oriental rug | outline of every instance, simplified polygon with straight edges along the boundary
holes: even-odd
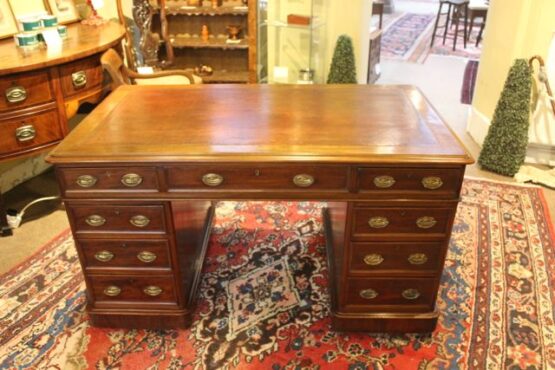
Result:
[[[351,369],[555,369],[555,244],[553,228],[541,188],[465,179],[438,298],[441,315],[437,329],[431,334],[390,335],[358,333],[338,333],[330,330],[328,280],[320,213],[324,203],[302,202],[223,202],[219,204],[201,284],[198,307],[193,325],[189,330],[125,330],[92,328],[87,321],[83,280],[71,237],[67,231],[42,248],[39,253],[0,278],[0,369]]]

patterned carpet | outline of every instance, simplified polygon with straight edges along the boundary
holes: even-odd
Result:
[[[467,179],[464,184],[462,198],[457,214],[438,301],[441,314],[438,328],[430,335],[404,335],[396,336],[333,332],[329,330],[327,281],[328,269],[325,261],[320,210],[324,203],[234,202],[220,203],[204,270],[196,319],[191,329],[158,331],[97,329],[89,326],[84,309],[85,299],[81,274],[70,233],[64,232],[28,261],[0,278],[0,369],[351,369],[555,369],[555,326],[554,322],[555,268],[555,235],[541,189]]]

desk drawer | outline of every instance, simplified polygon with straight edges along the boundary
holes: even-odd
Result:
[[[33,72],[10,75],[5,77],[0,78],[0,93],[3,95],[0,99],[0,112],[8,111],[43,103],[46,103],[54,100],[50,85],[48,72],[44,71],[42,72]]]
[[[172,276],[95,276],[89,275],[88,280],[90,284],[95,303],[102,302],[137,302],[160,303],[177,303],[177,299],[174,287],[174,280]]]
[[[154,192],[159,190],[159,186],[155,167],[108,167],[106,168],[60,168],[58,171],[58,176],[65,191],[75,193],[84,193],[120,191],[133,192]]]
[[[452,198],[458,197],[464,173],[464,169],[456,169],[440,168],[436,169],[414,168],[386,168],[377,167],[373,168],[358,168],[358,189],[360,193],[389,194],[423,194],[431,196],[440,196]]]
[[[140,205],[135,206],[123,205],[110,205],[106,206],[98,205],[76,205],[66,204],[67,211],[72,221],[75,233],[80,234],[128,233],[139,234],[165,234],[166,230],[165,209],[163,205]]]
[[[88,240],[78,240],[77,244],[81,249],[84,260],[85,269],[94,268],[94,269],[111,268],[134,268],[171,269],[168,241],[164,240],[113,240],[92,239]]]
[[[103,73],[99,57],[95,54],[94,56],[81,60],[65,64],[60,67],[60,78],[63,94],[67,97],[76,95],[88,90],[101,86],[103,79]]]
[[[26,149],[30,149],[61,140],[63,135],[59,120],[58,114],[56,110],[50,110],[37,114],[28,116],[4,121],[0,121],[0,155],[8,154]]]
[[[446,234],[456,208],[438,208],[412,207],[402,208],[377,207],[373,208],[355,208],[353,224],[353,237],[357,238],[373,237],[377,236],[384,237],[394,237],[400,234],[404,234],[404,236],[441,236]]]
[[[218,191],[229,190],[273,189],[277,191],[285,191],[300,190],[313,191],[342,190],[347,188],[347,177],[348,171],[347,167],[330,165],[310,166],[285,165],[281,166],[275,165],[255,165],[251,166],[189,166],[167,167],[167,179],[169,190],[192,189],[198,189]]]

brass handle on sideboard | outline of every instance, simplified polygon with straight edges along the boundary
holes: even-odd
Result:
[[[402,297],[408,300],[415,300],[419,298],[421,294],[420,293],[418,290],[414,289],[407,289],[402,292]]]
[[[137,256],[138,259],[142,262],[147,263],[151,263],[156,260],[157,256],[153,253],[148,251],[141,251]]]
[[[364,257],[364,262],[366,265],[373,266],[377,266],[383,263],[384,261],[384,259],[382,255],[378,254],[369,254]]]
[[[150,219],[147,217],[143,215],[136,215],[131,217],[130,222],[132,225],[137,227],[142,228],[146,227],[150,222]]]
[[[364,299],[369,299],[367,300],[375,299],[379,294],[375,290],[371,289],[367,289],[360,291],[359,295]]]
[[[142,290],[147,295],[154,297],[160,295],[163,291],[160,287],[156,286],[148,286]]]
[[[202,182],[206,185],[212,187],[216,187],[222,184],[224,180],[223,176],[213,173],[207,173],[209,174],[205,174],[202,178]]]
[[[78,177],[76,181],[77,185],[84,188],[88,188],[92,187],[96,184],[98,180],[95,176],[89,175],[82,175]]]
[[[293,182],[296,186],[304,188],[307,188],[313,185],[315,181],[314,177],[310,175],[306,174],[298,174],[300,175],[296,175],[293,179]]]
[[[389,176],[379,176],[373,179],[373,181],[375,186],[383,189],[392,187],[395,183],[396,181],[393,177]]]
[[[27,98],[27,92],[25,88],[21,86],[14,86],[7,89],[6,88],[5,94],[6,98],[9,103],[16,103],[25,101]]]
[[[112,252],[104,250],[104,251],[97,252],[94,257],[99,261],[102,262],[108,262],[112,260],[115,256]]]
[[[18,127],[15,131],[15,135],[18,141],[20,142],[24,142],[32,140],[36,137],[36,131],[33,125],[23,125],[25,126]]]
[[[109,286],[104,289],[103,293],[108,296],[113,297],[118,296],[121,292],[121,288],[120,288],[116,286]]]
[[[408,260],[409,263],[413,265],[421,265],[425,264],[428,260],[428,257],[425,255],[427,254],[419,253],[416,253],[409,255]]]
[[[378,229],[384,228],[388,226],[389,224],[389,220],[385,217],[373,217],[369,219],[368,224],[371,228]]]
[[[71,78],[72,76],[72,82],[74,87],[77,88],[81,88],[87,85],[87,76],[85,71],[77,71],[79,72],[72,73]]]
[[[439,177],[432,176],[430,177],[425,177],[422,179],[422,183],[423,187],[427,189],[434,190],[441,188],[443,186],[443,182],[441,178]]]
[[[134,173],[130,173],[122,176],[121,181],[122,184],[127,187],[134,187],[138,186],[143,182],[143,178],[139,175]]]
[[[106,219],[103,217],[99,215],[89,215],[85,220],[86,223],[90,226],[95,227],[99,227],[105,224],[106,223]]]
[[[419,228],[424,229],[428,229],[434,227],[437,223],[436,219],[433,217],[425,216],[417,219],[416,223]]]

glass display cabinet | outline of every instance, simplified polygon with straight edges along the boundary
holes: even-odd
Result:
[[[258,58],[257,67],[259,83],[279,83],[298,84],[325,83],[326,39],[326,4],[326,0],[258,0]]]

